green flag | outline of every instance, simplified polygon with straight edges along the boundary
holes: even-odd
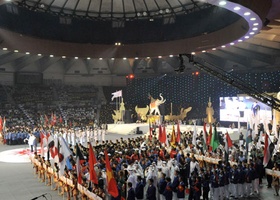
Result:
[[[220,144],[219,141],[218,133],[215,125],[214,127],[214,131],[212,135],[210,146],[212,147],[212,151],[215,151],[219,145]]]

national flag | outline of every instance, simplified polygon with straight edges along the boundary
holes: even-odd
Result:
[[[167,142],[166,128],[164,124],[162,132],[162,143],[167,143],[168,141]]]
[[[64,169],[66,165],[66,161],[67,159],[72,153],[67,143],[63,137],[59,137],[59,145],[60,145],[58,149],[59,167],[60,171],[59,169],[59,174],[62,175],[64,174]]]
[[[264,154],[263,163],[264,167],[266,167],[271,157],[270,150],[269,145],[270,147],[271,142],[269,137],[267,133],[265,135],[265,139]]]
[[[233,146],[233,145],[232,141],[228,133],[228,131],[225,135],[225,137],[226,141],[225,139],[226,144],[226,148],[227,146],[226,151],[229,151],[227,150]]]
[[[61,115],[59,119],[60,124],[62,124],[63,123],[63,119]]]
[[[4,130],[3,129],[3,123],[1,115],[0,117],[0,131]]]
[[[159,127],[158,139],[162,144],[163,142],[162,143],[163,138],[162,135],[163,137],[162,128],[160,124]]]
[[[116,198],[119,195],[116,181],[113,175],[113,172],[111,168],[109,159],[107,150],[105,148],[105,153],[104,151],[105,156],[106,170],[107,186],[107,190],[110,195]]]
[[[210,144],[212,148],[212,151],[215,151],[219,145],[220,143],[219,142],[219,138],[218,133],[216,127],[217,126],[214,126],[214,130],[211,140],[211,144]]]
[[[173,147],[176,143],[175,129],[175,128],[173,124],[171,138],[170,143]]]
[[[58,157],[58,140],[56,136],[54,139],[53,135],[50,135],[48,138],[48,146],[50,154],[53,159],[55,159],[55,162],[58,162],[57,155]]]
[[[111,99],[113,102],[114,98],[121,97],[122,97],[122,90],[118,90],[120,91],[117,91],[111,94],[112,95],[113,95]]]
[[[195,147],[196,145],[197,131],[196,128],[196,120],[193,120],[194,127],[192,128],[194,128],[192,140],[192,143]]]
[[[56,122],[57,118],[56,120],[56,114],[54,114],[53,117],[53,125],[56,125],[57,120]]]
[[[212,151],[211,141],[212,139],[212,124],[210,124],[209,132],[207,140],[207,144],[206,142],[207,146],[209,146],[209,152]]]
[[[79,157],[76,157],[76,165],[77,175],[78,183],[81,184],[82,184],[82,173],[81,166],[80,162]]]
[[[179,120],[177,123],[177,130],[176,141],[179,145],[181,137],[180,132]]]
[[[81,164],[85,162],[85,158],[81,150],[80,149],[79,145],[76,143],[76,157],[79,157],[79,159],[81,163]]]
[[[203,132],[203,146],[206,151],[207,148],[207,135],[206,124],[204,121]]]
[[[98,180],[96,172],[94,168],[95,164],[97,164],[97,162],[93,149],[91,144],[89,144],[89,162],[88,160],[89,164],[90,179],[94,184],[98,184]]]
[[[230,149],[233,145],[232,141],[227,131],[224,136],[225,150],[225,161],[228,162],[229,152],[229,147]]]

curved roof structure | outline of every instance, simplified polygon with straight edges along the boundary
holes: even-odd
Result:
[[[252,69],[258,71],[279,69],[280,60],[279,1],[255,0],[250,1],[242,0],[237,1],[209,0],[155,0],[149,1],[141,0],[22,0],[6,1],[2,0],[0,4],[0,67],[3,71],[28,71],[45,72],[50,67],[55,65],[57,70],[64,74],[74,74],[91,75],[95,74],[122,75],[133,73],[141,75],[168,73],[173,73],[179,62],[177,55],[182,53],[193,54],[210,62],[223,67],[227,70],[247,71]],[[187,66],[187,70],[192,71],[192,66]],[[269,25],[262,28],[263,22]]]

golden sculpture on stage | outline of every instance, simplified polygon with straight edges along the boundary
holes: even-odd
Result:
[[[209,96],[208,108],[207,106],[206,111],[207,118],[204,119],[204,122],[208,124],[212,124],[216,122],[216,120],[213,116],[214,114],[214,110],[212,106],[211,99]]]
[[[135,107],[135,110],[137,114],[140,118],[142,121],[147,121],[147,115],[149,111],[149,106],[148,105],[144,108],[138,108],[138,106]]]
[[[125,108],[123,100],[123,98],[121,98],[121,101],[119,109],[113,110],[114,112],[114,114],[112,114],[112,117],[114,121],[114,123],[116,123],[120,121],[123,121],[123,117],[125,112]]]
[[[180,113],[179,115],[173,115],[172,112],[172,108],[171,111],[170,115],[165,115],[165,121],[173,121],[180,120],[184,120],[184,118],[188,115],[186,114],[192,110],[192,107],[189,107],[185,109],[183,108],[181,108]],[[172,102],[171,105],[172,107]]]

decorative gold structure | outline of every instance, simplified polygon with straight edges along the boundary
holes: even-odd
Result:
[[[206,114],[207,116],[204,120],[205,123],[210,124],[217,122],[215,121],[217,120],[213,117],[214,113],[214,110],[212,106],[211,99],[209,96],[208,108],[207,106],[206,110]]]
[[[135,107],[135,110],[138,116],[140,116],[141,120],[146,121],[147,119],[147,115],[149,111],[149,106],[148,105],[144,108],[138,108],[138,106]]]
[[[114,121],[114,123],[117,123],[119,121],[123,121],[123,116],[125,112],[125,108],[123,100],[123,98],[121,98],[121,101],[120,106],[118,110],[113,110],[114,112],[114,114],[112,114],[112,117]]]
[[[186,114],[192,110],[192,107],[189,107],[185,109],[183,108],[181,108],[180,113],[179,115],[174,115],[173,116],[172,111],[171,111],[170,115],[165,115],[165,116],[164,120],[167,121],[182,120],[188,115]]]

